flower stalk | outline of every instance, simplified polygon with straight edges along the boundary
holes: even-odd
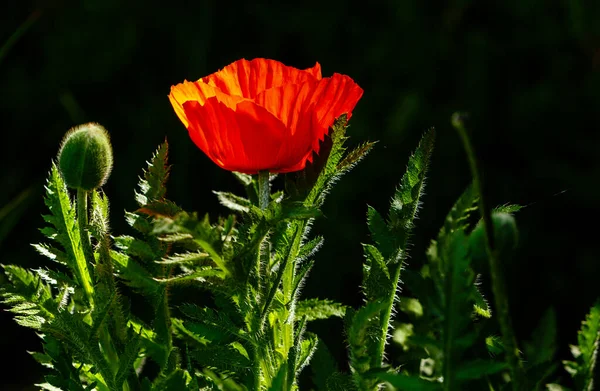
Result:
[[[514,391],[524,391],[523,374],[523,368],[519,353],[516,337],[513,331],[509,308],[509,302],[501,264],[499,251],[495,244],[494,229],[490,211],[486,203],[483,185],[479,169],[479,165],[470,139],[465,128],[462,113],[455,113],[452,117],[452,124],[457,131],[460,137],[467,156],[474,183],[479,195],[479,209],[484,224],[485,232],[484,238],[490,266],[492,289],[494,296],[496,306],[498,309],[498,315],[503,341],[507,353],[507,360],[510,368],[512,387]]]

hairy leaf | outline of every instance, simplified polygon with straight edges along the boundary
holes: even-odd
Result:
[[[333,316],[340,317],[345,316],[346,306],[334,302],[326,299],[322,300],[318,299],[307,299],[309,300],[297,301],[295,315],[297,320],[302,319],[304,316],[309,321],[320,319],[326,319]]]
[[[136,200],[142,208],[152,201],[161,200],[164,198],[166,191],[166,184],[169,174],[170,167],[167,163],[168,157],[168,145],[166,141],[160,145],[149,162],[148,161],[148,166],[138,184],[139,192],[136,191],[135,196]]]

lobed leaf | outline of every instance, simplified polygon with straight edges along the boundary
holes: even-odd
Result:
[[[333,316],[340,317],[344,317],[346,310],[346,306],[326,299],[322,300],[318,299],[310,299],[306,300],[298,301],[296,305],[295,316],[297,320],[302,319],[304,316],[309,321],[320,319],[326,319]]]

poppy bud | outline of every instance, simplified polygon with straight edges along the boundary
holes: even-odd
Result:
[[[58,165],[62,176],[66,184],[69,188],[89,191],[102,186],[106,183],[112,169],[113,161],[112,148],[107,131],[100,125],[96,123],[88,123],[74,127],[66,133],[61,145],[58,155]]]

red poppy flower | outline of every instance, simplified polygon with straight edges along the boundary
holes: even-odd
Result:
[[[305,70],[286,66],[276,60],[256,59],[249,61],[242,58],[219,71],[194,82],[185,81],[171,88],[169,98],[176,113],[187,129],[194,143],[216,164],[227,170],[253,174],[265,170],[275,173],[298,171],[304,168],[307,160],[311,161],[313,151],[318,153],[319,145],[336,118],[345,113],[350,118],[352,111],[364,92],[349,76],[338,74],[322,79],[320,64]]]

